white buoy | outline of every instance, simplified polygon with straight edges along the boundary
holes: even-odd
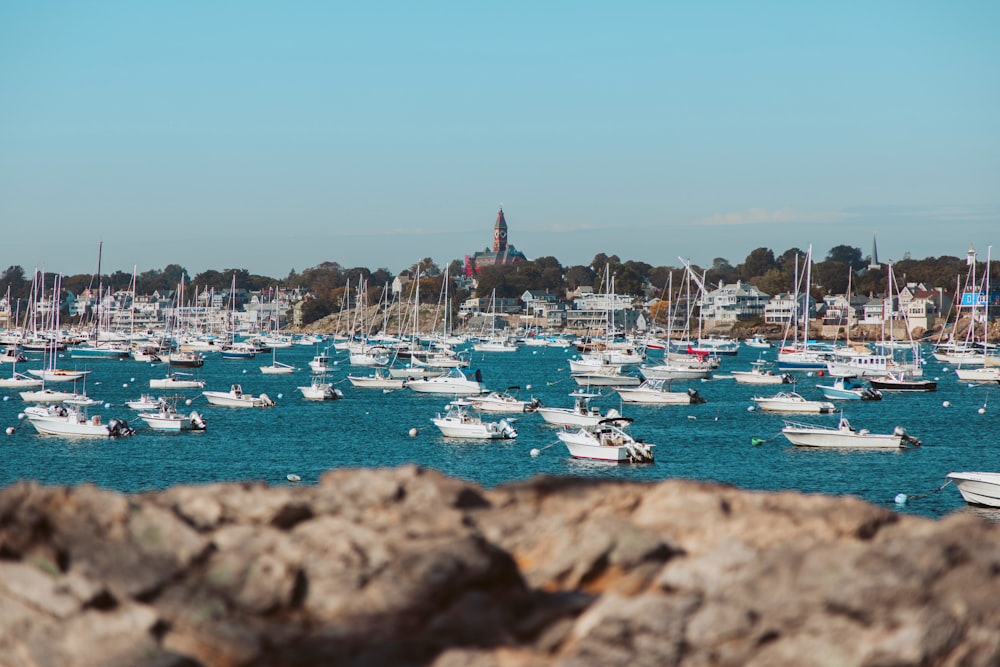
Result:
[[[5,431],[7,435],[12,435],[14,434],[16,429],[13,427],[7,427]]]
[[[972,388],[974,387],[974,384],[970,383],[966,386],[971,389]]]
[[[287,475],[286,478],[289,482],[296,483],[301,481],[301,477],[298,475],[293,473]]]
[[[123,388],[127,388],[129,386],[128,383],[123,383]]]
[[[335,365],[335,366],[339,364],[339,361],[335,361],[334,360],[333,365]]]
[[[135,382],[135,377],[131,377],[130,380],[130,382]]]
[[[5,402],[9,400],[9,396],[4,395],[2,400]]]
[[[755,410],[755,406],[748,406],[747,409],[748,412],[754,412]]]
[[[814,373],[811,371],[810,371],[806,373],[807,378],[808,377],[813,377]]]
[[[25,413],[22,412],[18,414],[18,418],[19,420],[23,420],[25,417]]]
[[[109,409],[111,406],[112,405],[108,402],[107,401],[104,405],[104,406],[105,409]]]
[[[526,386],[526,390],[530,391],[532,389],[532,385],[531,384],[527,384]],[[6,400],[6,397],[5,398]]]
[[[896,504],[901,505],[905,505],[908,499],[907,495],[903,493],[900,493],[895,496],[894,500]]]
[[[192,404],[192,400],[190,398],[185,401],[186,406],[187,405],[191,405]]]
[[[940,377],[935,377],[935,379],[934,377],[935,381],[940,381]]]
[[[530,455],[533,457],[538,457],[540,454],[540,450],[536,448],[532,448],[530,451]]]
[[[687,418],[689,420],[697,420],[697,417],[693,415],[688,415]]]
[[[280,399],[283,398],[283,393],[278,393],[276,397]]]
[[[977,410],[978,414],[982,415],[986,413],[986,409],[983,407],[982,407]]]
[[[418,429],[414,427],[408,430],[408,432],[409,436],[414,437],[418,435]]]
[[[532,354],[535,355],[537,354],[537,351],[532,351]]]
[[[242,370],[243,374],[246,374],[247,372],[247,370],[245,369]]]
[[[946,400],[942,402],[942,407],[946,408],[951,407],[951,402]]]

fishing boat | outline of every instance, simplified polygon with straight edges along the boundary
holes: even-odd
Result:
[[[197,368],[204,366],[204,357],[201,353],[192,351],[176,351],[168,354],[168,362],[172,367]]]
[[[575,401],[571,408],[551,407],[540,407],[535,410],[547,423],[562,426],[596,426],[603,418],[616,418],[621,416],[615,409],[609,409],[606,415],[602,415],[599,409],[590,406],[590,399],[602,396],[601,394],[586,392],[581,390],[568,394]]]
[[[634,439],[624,428],[633,420],[619,416],[618,418],[601,420],[595,428],[567,429],[559,432],[557,437],[566,445],[571,456],[577,458],[620,463],[654,463],[654,445]]]
[[[571,376],[579,386],[586,387],[592,386],[597,387],[637,387],[642,383],[642,379],[636,376],[627,375],[622,372],[620,366],[612,365],[607,367],[593,372],[579,373],[572,373]]]
[[[502,392],[496,391],[480,396],[468,399],[475,410],[482,412],[507,413],[522,413],[535,411],[540,405],[539,399],[533,398],[526,400],[517,398],[516,393],[521,387],[513,386]]]
[[[880,391],[871,387],[852,386],[848,386],[848,381],[852,378],[835,377],[833,385],[823,385],[817,384],[816,388],[820,390],[826,399],[833,400],[882,400],[882,395]]]
[[[105,423],[99,415],[89,416],[86,406],[60,404],[47,406],[29,406],[24,412],[26,418],[39,434],[76,437],[124,437],[133,435],[135,431],[124,420],[112,419]]]
[[[244,393],[240,384],[233,384],[228,392],[214,391],[203,391],[202,393],[211,405],[224,407],[251,408],[273,407],[275,404],[268,395],[263,393],[258,396]]]
[[[769,412],[831,413],[836,409],[833,403],[826,401],[816,401],[807,399],[795,392],[780,392],[774,396],[766,397],[756,396],[752,399],[759,409]]]
[[[647,380],[637,387],[631,388],[618,387],[616,389],[623,402],[652,405],[681,404],[686,405],[706,403],[706,400],[693,388],[689,388],[685,391],[670,391],[670,381],[656,380]]]
[[[312,372],[319,373],[327,372],[330,368],[332,359],[330,355],[324,352],[316,354],[308,363],[309,366]]]
[[[438,428],[444,437],[474,439],[511,439],[516,438],[518,434],[512,423],[506,419],[495,422],[483,421],[480,417],[470,414],[469,409],[472,403],[462,400],[457,400],[448,404],[445,414],[439,414],[431,420]]]
[[[308,386],[299,386],[298,389],[305,399],[312,400],[338,400],[343,398],[343,393],[338,389],[334,387],[332,383],[328,382],[323,375],[315,375]]]
[[[407,381],[406,385],[409,389],[421,393],[433,393],[459,395],[474,395],[487,393],[488,389],[483,385],[481,371],[476,370],[474,375],[465,373],[460,369],[454,368],[437,377],[421,377]]]
[[[206,422],[198,412],[192,411],[188,414],[177,413],[175,404],[163,399],[155,411],[144,412],[138,416],[153,430],[176,431],[202,431],[206,429]]]
[[[150,394],[142,394],[139,399],[130,400],[125,402],[125,405],[132,409],[139,411],[157,410],[166,399],[163,397],[155,397]]]
[[[9,346],[4,348],[0,353],[0,364],[7,363],[15,364],[27,361],[27,357],[15,346]]]
[[[1000,508],[1000,473],[986,472],[951,472],[945,476],[954,483],[965,501],[972,505]]]
[[[921,442],[909,435],[903,427],[897,425],[892,433],[884,434],[871,433],[867,429],[855,430],[845,417],[841,417],[836,428],[831,427],[787,421],[781,432],[793,445],[805,447],[900,448],[911,446],[920,446]]]
[[[647,380],[705,379],[709,379],[712,372],[712,367],[706,364],[696,365],[685,363],[680,363],[667,359],[658,364],[643,365],[639,366],[639,374]]]
[[[743,341],[743,345],[744,345],[750,348],[761,349],[769,349],[773,347],[770,341],[764,338],[763,335],[759,334]]]

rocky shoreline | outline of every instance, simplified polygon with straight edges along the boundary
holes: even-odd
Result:
[[[430,665],[441,667],[740,665],[1000,665],[1000,605],[995,604],[1000,570],[1000,527],[963,513],[938,521],[903,515],[849,497],[749,492],[719,485],[677,480],[652,484],[543,477],[490,490],[411,465],[399,469],[331,471],[314,486],[269,486],[253,483],[180,487],[129,496],[86,486],[66,488],[20,483],[0,490],[0,664],[13,667],[47,665]]]

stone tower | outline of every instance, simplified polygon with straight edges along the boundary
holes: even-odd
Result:
[[[497,253],[503,253],[507,248],[507,226],[501,204],[494,228],[493,252]]]

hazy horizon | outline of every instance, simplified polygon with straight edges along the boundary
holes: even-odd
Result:
[[[0,217],[5,231],[0,263],[75,275],[96,271],[98,244],[103,242],[102,272],[143,271],[180,263],[193,275],[208,269],[240,268],[276,279],[328,261],[396,272],[428,255],[441,264],[487,248],[498,206],[503,204],[512,244],[531,258],[553,255],[565,265],[586,264],[599,252],[656,265],[678,265],[678,255],[706,267],[718,256],[738,265],[754,248],[813,248],[819,260],[835,245],[850,245],[868,254],[876,232],[880,260],[963,255],[972,244],[983,258],[1000,225],[1000,87],[991,84],[1000,68],[1000,3],[849,2],[826,6],[781,2],[675,5],[671,3],[510,3],[486,6],[437,3],[319,4],[62,2],[0,3]]]

